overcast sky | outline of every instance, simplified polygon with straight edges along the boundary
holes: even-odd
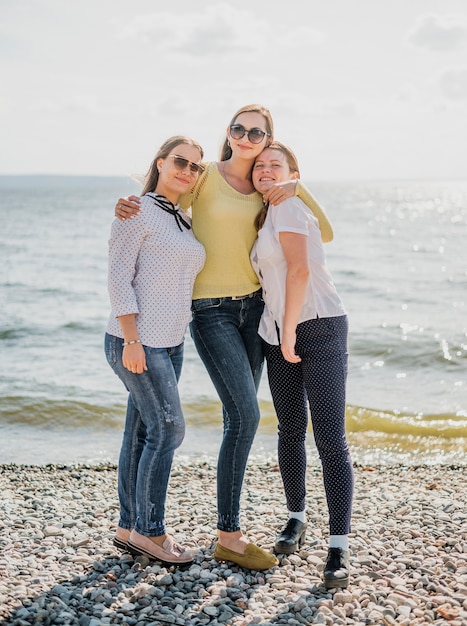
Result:
[[[145,172],[159,145],[171,134],[186,133],[201,142],[207,159],[216,159],[224,130],[237,107],[259,101],[271,110],[275,123],[275,136],[295,149],[305,180],[467,179],[467,0],[177,0],[173,2],[154,0],[0,0],[0,174],[46,173],[51,174],[130,175]]]

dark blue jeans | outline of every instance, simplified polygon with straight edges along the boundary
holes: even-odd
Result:
[[[120,527],[135,530],[144,536],[159,536],[165,534],[165,507],[168,484],[175,449],[181,445],[185,432],[185,424],[178,389],[178,383],[183,361],[183,344],[172,348],[152,348],[144,346],[148,370],[140,374],[131,373],[122,364],[123,340],[106,333],[105,340],[105,351],[108,362],[129,392],[125,426],[118,467],[118,488],[120,504]]]
[[[260,380],[264,361],[262,343],[257,331],[264,305],[260,291],[253,296],[240,299],[224,298],[209,298],[193,300],[193,319],[190,327],[194,343],[216,389],[223,406],[223,438],[218,459],[217,474],[218,529],[228,532],[240,531],[240,498],[247,461],[260,418],[259,408],[256,394]]]

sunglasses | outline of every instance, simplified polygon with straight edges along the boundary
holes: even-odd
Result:
[[[168,155],[168,158],[173,158],[174,162],[174,166],[175,166],[177,170],[182,171],[189,167],[190,173],[194,175],[198,175],[202,173],[206,169],[202,165],[192,162],[185,158],[181,156],[177,155]]]
[[[255,127],[249,130],[245,129],[244,125],[238,124],[230,125],[229,130],[230,135],[233,139],[238,140],[243,138],[246,133],[249,141],[254,144],[258,144],[261,143],[265,136],[270,136],[270,134],[263,131],[259,128]]]

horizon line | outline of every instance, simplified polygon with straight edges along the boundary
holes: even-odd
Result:
[[[431,177],[392,177],[364,178],[322,178],[314,180],[315,183],[327,182],[348,183],[359,182],[363,183],[378,182],[455,182],[462,183],[467,182],[467,178],[462,178],[454,177],[450,178],[446,177],[435,178]],[[140,184],[135,178],[137,174],[74,174],[52,173],[18,173],[14,174],[8,173],[0,173],[0,179],[11,178],[53,178],[62,179],[66,178],[75,179],[91,178],[96,179],[127,179],[136,184]]]

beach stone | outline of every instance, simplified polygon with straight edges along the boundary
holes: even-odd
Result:
[[[397,609],[398,614],[408,618],[410,616],[412,609],[412,608],[406,605],[400,605]]]
[[[336,592],[333,597],[334,602],[342,604],[349,603],[352,601],[353,597],[351,593],[346,591],[342,591],[340,592]]]
[[[313,528],[299,553],[280,557],[280,565],[269,571],[252,573],[231,563],[220,564],[211,558],[215,533],[215,464],[191,462],[173,468],[167,503],[168,527],[179,542],[199,550],[192,565],[185,569],[166,566],[119,551],[111,544],[118,521],[117,478],[115,466],[93,466],[39,468],[0,466],[0,487],[3,497],[0,503],[0,619],[16,626],[34,626],[43,623],[86,626],[120,623],[130,626],[203,626],[260,624],[266,626],[323,624],[364,626],[386,624],[421,626],[449,623],[454,626],[467,624],[467,543],[465,539],[467,501],[463,468],[410,468],[385,467],[369,473],[356,466],[356,511],[351,538],[351,579],[348,589],[326,591],[320,574],[327,554],[326,521],[324,514],[312,514]],[[247,471],[243,510],[245,532],[251,540],[268,549],[272,546],[284,511],[280,474],[257,462],[255,472]],[[321,484],[320,467],[309,466],[310,485]],[[316,507],[325,512],[324,493],[316,493]],[[440,484],[444,487],[426,491],[424,484]]]
[[[63,529],[55,526],[48,526],[43,529],[43,533],[45,537],[49,537],[58,536],[62,535],[64,533]]]

